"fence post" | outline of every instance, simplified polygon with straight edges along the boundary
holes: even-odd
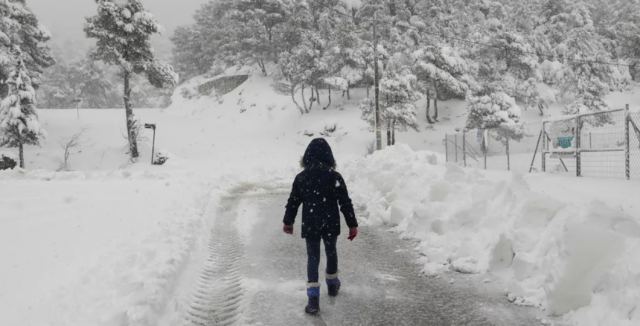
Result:
[[[575,144],[576,166],[576,176],[578,177],[582,176],[581,165],[581,131],[582,127],[581,122],[581,117],[579,114],[576,118],[575,140],[576,144]]]
[[[543,131],[541,130],[537,141],[536,143],[536,147],[534,151],[533,157],[530,166],[529,172],[530,174],[533,170],[533,169],[535,162],[536,155],[539,148],[543,133]]]
[[[445,133],[444,144],[445,142],[445,162],[449,162],[448,142],[448,135],[449,134]]]
[[[458,160],[458,133],[454,134],[454,138],[455,154],[455,161],[457,164]]]
[[[507,170],[510,171],[510,150],[509,143],[509,139],[507,136],[506,141],[506,147],[507,165]]]
[[[548,145],[547,142],[546,126],[546,122],[543,122],[543,124],[541,132],[542,141],[541,152],[541,168],[543,172],[546,172],[546,150]]]
[[[486,171],[487,167],[487,160],[488,144],[487,137],[486,137],[488,133],[489,132],[484,129],[482,129],[482,136],[483,134],[482,141],[483,145],[484,163],[484,168]]]
[[[462,145],[463,161],[464,167],[467,167],[466,147],[466,130],[465,128],[462,132]]]
[[[630,123],[629,106],[630,105],[626,104],[625,109],[625,162],[625,176],[627,180],[630,180],[630,127],[629,125]]]

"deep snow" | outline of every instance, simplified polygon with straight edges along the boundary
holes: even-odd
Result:
[[[0,263],[0,324],[48,325],[155,325],[168,319],[195,273],[213,223],[210,213],[233,187],[287,183],[299,169],[298,161],[311,136],[325,134],[337,155],[339,169],[347,179],[355,204],[367,214],[360,219],[372,228],[382,224],[392,226],[405,237],[419,240],[418,251],[425,254],[420,261],[426,274],[435,274],[447,270],[480,274],[506,291],[513,302],[540,306],[548,314],[561,314],[561,320],[573,325],[636,324],[640,317],[635,305],[640,301],[640,262],[637,258],[640,208],[632,196],[640,191],[638,181],[578,178],[538,174],[524,175],[495,171],[482,171],[443,164],[442,137],[464,124],[464,104],[458,101],[441,103],[441,123],[432,127],[422,121],[421,132],[399,133],[398,142],[406,143],[365,158],[374,141],[356,106],[364,91],[356,91],[351,101],[334,96],[334,104],[326,111],[316,108],[311,114],[300,116],[287,95],[273,92],[271,79],[253,75],[245,84],[225,96],[182,99],[183,89],[197,87],[197,78],[176,91],[173,106],[166,110],[135,110],[141,122],[158,123],[157,148],[171,155],[165,167],[149,166],[151,133],[145,129],[141,143],[142,156],[137,164],[127,162],[123,110],[81,110],[77,120],[75,110],[40,110],[41,121],[49,136],[41,146],[27,148],[27,171],[0,172]],[[82,129],[81,144],[70,158],[70,171],[60,171],[63,143]],[[528,164],[530,139],[520,145],[522,161]],[[537,112],[524,112],[534,131],[538,127]],[[237,221],[242,234],[253,222],[248,218]],[[335,124],[336,132],[326,134]]]

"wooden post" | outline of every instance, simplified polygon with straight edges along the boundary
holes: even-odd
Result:
[[[630,105],[626,104],[625,109],[625,176],[627,180],[630,180],[630,125],[629,106]]]
[[[445,133],[445,137],[444,141],[445,145],[445,162],[449,162],[449,158],[448,145],[448,134]]]
[[[548,144],[547,142],[546,127],[546,122],[543,122],[543,127],[541,133],[542,138],[541,155],[541,168],[543,172],[546,172],[546,152]]]
[[[581,121],[581,117],[579,114],[576,118],[575,137],[575,144],[576,166],[576,176],[581,178],[582,174],[581,153],[581,128],[582,130]]]
[[[530,166],[529,173],[531,173],[532,172],[538,150],[540,146],[540,142],[542,138],[543,134],[543,130],[541,130],[537,141],[536,143],[536,147],[534,151],[534,153]]]
[[[509,139],[507,136],[506,141],[506,147],[507,165],[507,170],[510,171],[510,154],[509,143]]]
[[[486,130],[483,129],[483,131],[482,136],[483,134],[482,141],[483,145],[484,163],[484,168],[486,171],[487,167],[487,158],[488,146],[488,142],[486,138],[487,133]]]
[[[463,159],[463,163],[464,167],[467,167],[466,150],[466,129],[462,131],[462,147]]]
[[[454,134],[454,141],[455,157],[455,161],[457,164],[458,160],[458,136],[457,134],[458,133]]]
[[[373,36],[374,40],[373,44],[374,48],[373,50],[374,58],[374,67],[375,105],[375,123],[376,145],[376,150],[382,150],[381,118],[379,103],[379,76],[378,55],[377,48],[378,44],[377,27],[377,11],[374,11]]]

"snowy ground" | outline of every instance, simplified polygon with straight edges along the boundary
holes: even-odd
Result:
[[[415,245],[393,241],[381,231],[390,227],[403,238],[414,239],[421,271],[441,278],[421,278],[436,291],[470,291],[496,304],[493,309],[471,311],[469,316],[489,316],[500,322],[518,310],[493,297],[497,288],[514,302],[540,307],[543,314],[560,314],[548,320],[577,325],[635,325],[639,322],[640,262],[635,254],[640,246],[639,208],[632,196],[640,191],[640,183],[620,180],[577,178],[541,174],[521,175],[497,171],[481,171],[443,164],[442,147],[442,136],[463,124],[463,104],[455,101],[442,104],[441,124],[431,127],[424,122],[420,132],[400,133],[398,141],[427,152],[415,152],[404,145],[367,157],[373,138],[355,106],[359,93],[350,101],[335,98],[331,108],[300,117],[287,95],[273,93],[270,79],[254,76],[242,86],[221,98],[182,99],[177,94],[173,106],[166,110],[136,110],[141,122],[158,123],[157,147],[172,157],[164,167],[149,166],[151,133],[144,131],[141,141],[142,157],[136,165],[128,162],[125,155],[124,114],[121,110],[81,110],[79,120],[74,110],[41,110],[40,117],[50,136],[41,146],[27,149],[27,171],[0,172],[0,325],[172,325],[192,303],[193,287],[209,254],[210,236],[226,197],[238,196],[237,189],[259,186],[280,194],[298,169],[297,163],[310,137],[325,134],[335,151],[340,170],[347,179],[365,231],[353,248],[341,243],[345,256],[351,249],[378,243],[376,237],[386,237],[383,243],[410,249]],[[279,234],[281,216],[276,213],[280,197],[267,202],[243,197],[241,206],[248,206],[236,221],[240,244],[252,238],[252,228],[267,228],[272,220],[274,229],[255,241],[264,241]],[[270,284],[242,280],[245,311],[260,311],[259,301],[248,300],[261,289],[274,287],[286,306],[299,309],[303,276],[290,273]],[[69,171],[61,171],[62,143],[81,130],[81,144],[70,158]],[[340,322],[339,306],[327,306],[326,323]],[[291,257],[273,256],[300,270],[302,262],[295,252]],[[346,287],[344,301],[353,307],[359,305]],[[529,155],[524,151],[513,160],[528,164]],[[437,282],[455,278],[451,289]],[[451,271],[474,274],[457,278]],[[256,213],[265,205],[269,217]],[[404,275],[418,276],[409,266]],[[291,318],[302,318],[298,309]],[[325,133],[334,124],[336,132]]]

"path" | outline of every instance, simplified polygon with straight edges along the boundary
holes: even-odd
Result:
[[[343,287],[338,298],[328,298],[325,285],[321,289],[321,314],[315,317],[305,315],[303,309],[306,299],[304,278],[306,257],[304,242],[299,236],[299,220],[294,237],[283,235],[280,224],[286,193],[250,195],[240,191],[223,201],[218,211],[209,246],[209,256],[200,274],[199,280],[184,318],[187,325],[540,325],[533,310],[509,304],[502,294],[478,290],[477,280],[453,273],[440,277],[427,277],[421,274],[411,242],[399,239],[395,234],[376,228],[361,227],[359,238],[349,243],[344,233],[338,243],[341,275]]]

